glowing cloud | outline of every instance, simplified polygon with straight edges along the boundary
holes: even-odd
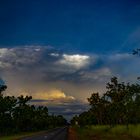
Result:
[[[63,54],[62,59],[58,62],[61,64],[72,67],[76,69],[78,69],[86,67],[88,65],[89,65],[90,60],[90,56],[86,55],[75,54],[73,55]]]
[[[60,56],[59,55],[58,53],[52,53],[49,55],[56,57]]]
[[[2,57],[7,53],[8,49],[6,48],[0,48],[0,59]]]
[[[72,96],[68,96],[63,92],[61,90],[55,89],[47,92],[43,92],[37,93],[34,95],[34,98],[38,99],[53,100],[74,100],[76,99]]]

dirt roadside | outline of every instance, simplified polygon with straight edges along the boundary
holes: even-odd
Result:
[[[68,140],[78,140],[78,138],[76,132],[73,128],[69,127],[68,134]]]

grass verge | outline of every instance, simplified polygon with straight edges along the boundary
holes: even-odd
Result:
[[[36,132],[22,132],[17,134],[5,136],[0,136],[0,140],[20,140],[21,138],[33,136],[42,134],[51,132],[61,127],[57,127],[55,128],[51,128],[49,129]]]
[[[0,140],[20,140],[21,138],[35,135],[37,135],[47,132],[45,131],[41,131],[39,132],[25,132],[17,134],[6,136],[4,136],[0,137]]]
[[[127,129],[127,127],[123,125],[118,125],[114,127],[110,128],[110,127],[106,125],[98,126],[100,125],[95,126],[91,125],[93,126],[78,127],[74,127],[75,131],[76,130],[78,137],[78,139],[83,140],[113,140],[111,139],[116,140],[125,140],[123,139],[132,140],[140,140],[140,125],[129,125],[129,129]]]

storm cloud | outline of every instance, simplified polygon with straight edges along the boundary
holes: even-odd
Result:
[[[126,53],[117,53],[109,55],[110,54],[91,54],[69,53],[58,50],[53,47],[49,46],[18,46],[9,48],[7,47],[0,48],[0,76],[8,87],[6,95],[13,95],[17,96],[21,95],[32,95],[33,99],[32,103],[43,105],[47,105],[50,109],[52,113],[59,114],[64,114],[68,117],[69,113],[72,116],[86,110],[88,108],[87,99],[91,94],[92,92],[101,91],[101,92],[105,91],[105,83],[109,81],[112,76],[118,76],[122,80],[135,81],[137,76],[140,75],[139,68],[135,69],[133,68],[140,64],[139,58],[130,54]],[[129,67],[131,63],[132,67]]]

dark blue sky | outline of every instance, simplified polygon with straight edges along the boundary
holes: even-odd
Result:
[[[132,55],[132,49],[140,47],[140,0],[0,0],[0,84],[4,84],[3,80],[8,87],[6,94],[15,96],[24,95],[29,95],[33,96],[34,102],[38,101],[36,104],[46,105],[50,107],[50,112],[57,114],[64,114],[67,118],[80,113],[87,109],[87,98],[89,98],[93,92],[100,92],[101,95],[105,90],[105,86],[112,76],[117,76],[122,81],[136,82],[137,77],[140,75],[140,58]]]
[[[71,51],[85,52],[96,53],[103,53],[119,51],[130,51],[130,48],[136,46],[129,46],[126,42],[133,32],[139,28],[140,22],[140,0],[76,0],[11,0],[0,0],[0,47],[6,46],[31,45],[50,45],[60,49]],[[124,48],[124,44],[126,45]]]

